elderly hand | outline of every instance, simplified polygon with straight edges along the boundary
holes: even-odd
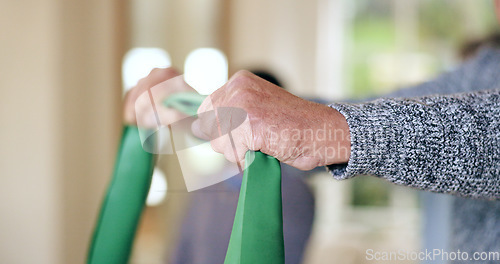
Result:
[[[155,128],[161,124],[165,126],[186,117],[183,113],[171,108],[164,107],[162,103],[165,98],[174,93],[181,92],[197,92],[185,83],[179,73],[174,68],[156,68],[151,71],[149,75],[139,81],[135,87],[126,94],[124,105],[124,123],[138,125],[142,127]],[[155,102],[155,109],[153,109],[151,99]],[[154,110],[156,110],[159,120],[157,120]]]
[[[198,110],[199,118],[193,125],[193,133],[205,139],[211,139],[212,148],[217,152],[222,153],[229,161],[242,163],[248,150],[260,151],[299,169],[308,170],[321,166],[348,162],[350,154],[350,138],[348,125],[344,116],[334,109],[327,106],[302,99],[246,71],[239,71],[225,85],[217,90],[205,100]],[[242,124],[231,130],[232,143],[229,136],[221,134],[221,128],[231,127],[239,119],[245,119]],[[232,117],[230,113],[225,112],[246,113],[246,117]],[[215,109],[215,115],[208,115],[203,113]],[[240,108],[245,111],[230,111],[236,108]]]

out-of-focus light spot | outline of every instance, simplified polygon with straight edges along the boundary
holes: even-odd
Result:
[[[160,169],[156,168],[155,168],[153,173],[152,180],[148,195],[146,201],[146,205],[149,206],[156,206],[162,203],[164,200],[166,196],[167,192],[167,183],[166,178],[164,174]]]
[[[157,68],[165,68],[171,66],[171,59],[168,53],[164,50],[160,48],[153,48],[139,47],[137,48],[133,48],[127,52],[127,53],[124,57],[122,65],[122,77],[124,89],[124,92],[126,92],[137,84],[138,81],[149,74],[152,69]]]
[[[220,50],[212,48],[200,48],[194,50],[187,56],[184,67],[184,78],[187,83],[201,94],[208,95],[225,84],[228,78],[228,63],[226,57]]]
[[[394,89],[387,89],[391,87],[397,87],[413,85],[420,83],[432,77],[433,73],[438,63],[433,57],[423,53],[378,53],[378,54],[367,57],[367,63],[369,67],[370,80],[377,89],[379,91],[387,93]]]

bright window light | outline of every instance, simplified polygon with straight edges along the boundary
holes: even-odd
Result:
[[[201,94],[208,95],[225,84],[228,78],[228,63],[226,57],[220,50],[212,48],[200,48],[194,50],[187,56],[184,67],[184,78],[187,83]]]
[[[164,200],[166,196],[167,190],[167,183],[166,178],[163,172],[159,169],[155,167],[152,178],[152,180],[149,192],[146,201],[146,205],[149,206],[156,206],[162,203]]]
[[[124,89],[124,93],[136,85],[139,80],[148,75],[153,68],[165,68],[171,66],[171,60],[169,54],[164,50],[160,48],[155,48],[137,47],[139,48],[134,48],[128,51],[123,60],[122,69],[122,77]]]

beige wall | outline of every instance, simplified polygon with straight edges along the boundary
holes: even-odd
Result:
[[[60,196],[57,178],[56,154],[59,143],[54,133],[57,122],[57,109],[55,105],[59,98],[55,91],[55,82],[56,63],[52,58],[56,51],[53,41],[57,34],[54,25],[55,6],[39,1],[29,5],[14,1],[3,1],[0,5],[0,35],[2,39],[0,43],[0,93],[1,103],[0,117],[2,129],[0,129],[1,146],[0,151],[0,208],[1,212],[0,229],[0,263],[34,263],[36,259],[41,263],[58,263],[61,231],[58,227],[62,224],[58,218],[62,204],[58,202]]]
[[[88,240],[100,200],[112,166],[119,128],[119,105],[120,99],[119,66],[123,43],[122,26],[119,14],[123,13],[122,1],[111,1],[42,0],[38,1],[1,1],[0,6],[0,99],[0,136],[1,140],[0,155],[0,263],[54,264],[61,263],[84,263]]]
[[[231,8],[229,32],[229,42],[230,65],[233,70],[244,68],[256,68],[261,67],[274,71],[283,81],[284,85],[294,93],[311,96],[315,93],[316,44],[317,1],[259,0],[250,1],[242,0],[231,1]]]
[[[164,48],[171,54],[173,65],[182,69],[186,55],[194,49],[207,46],[219,48],[225,52],[229,60],[230,74],[240,69],[252,69],[260,67],[270,69],[278,75],[289,89],[296,93],[310,96],[316,94],[317,41],[318,1],[260,0],[152,0],[146,1],[132,0],[130,10],[132,20],[131,27],[131,46],[155,46]]]

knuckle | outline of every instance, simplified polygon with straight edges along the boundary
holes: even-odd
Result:
[[[153,75],[162,73],[165,69],[166,68],[154,68],[150,71],[149,75]]]
[[[236,161],[236,160],[233,155],[230,154],[226,152],[225,154],[224,152],[224,157],[229,161],[233,163],[237,162]]]
[[[243,76],[250,77],[254,75],[254,74],[247,70],[239,70],[233,75],[236,76]]]
[[[305,171],[309,171],[315,168],[316,166],[313,164],[307,164],[303,165],[300,169]]]
[[[178,73],[175,69],[171,68],[153,68],[150,73],[149,76],[153,76],[157,78],[165,79],[169,79],[179,74]]]
[[[212,140],[210,143],[213,150],[218,153],[223,153],[223,149],[220,143],[216,140]]]
[[[166,74],[166,69],[162,68],[155,68],[153,69],[152,69],[149,75],[148,76],[148,77],[155,78],[161,78],[165,76]]]
[[[146,105],[151,104],[149,96],[147,92],[145,91],[144,91],[135,98],[135,102],[134,103],[136,107],[138,107]]]
[[[140,79],[139,80],[137,83],[137,84],[134,89],[140,89],[140,87],[144,87],[147,83],[147,78],[149,77],[144,77]]]
[[[239,157],[237,157],[239,161],[244,161],[245,159],[246,152],[249,150],[246,148],[241,148],[237,150],[237,156]]]
[[[239,88],[247,86],[253,82],[254,80],[254,75],[251,73],[245,70],[240,70],[234,74],[228,82],[229,88]]]
[[[179,73],[176,69],[172,68],[165,68],[165,73],[171,75],[169,76],[174,76],[179,75]]]
[[[254,85],[253,80],[248,77],[239,77],[228,83],[228,89],[227,94],[231,96],[225,96],[226,100],[230,100],[232,104],[236,105],[243,106],[246,102],[254,100],[255,96],[257,96],[257,92],[254,88],[255,84]]]

